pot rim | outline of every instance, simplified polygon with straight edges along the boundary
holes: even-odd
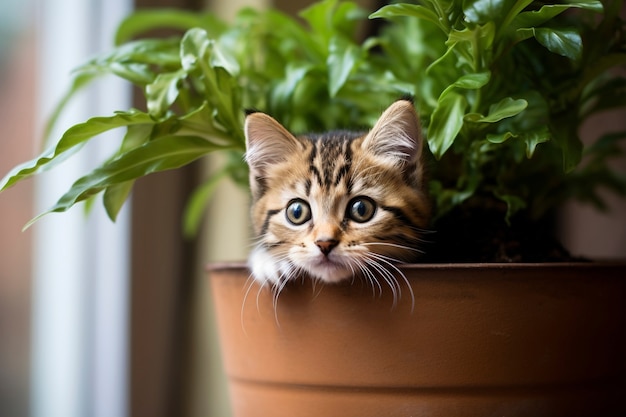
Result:
[[[475,263],[409,263],[396,265],[399,269],[408,271],[413,270],[448,270],[452,271],[486,269],[497,270],[535,270],[543,268],[548,269],[562,269],[575,268],[579,269],[610,268],[624,268],[626,271],[626,259],[601,259],[603,260],[556,262],[534,263],[483,263],[479,262]],[[237,270],[248,269],[246,261],[219,261],[217,262],[209,262],[205,269],[210,272],[219,271],[233,271]]]

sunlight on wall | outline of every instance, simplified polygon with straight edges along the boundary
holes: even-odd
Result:
[[[0,193],[0,414],[8,417],[28,415],[29,397],[31,294],[31,267],[32,231],[21,232],[22,227],[32,216],[33,194],[33,183],[30,181]],[[14,165],[32,157],[35,152],[34,138],[35,98],[35,49],[33,13],[31,1],[15,1],[2,2],[0,17],[0,86],[2,93],[0,97],[0,177],[4,176]]]
[[[122,212],[117,224],[110,223],[100,205],[96,205],[88,219],[79,207],[59,216],[48,215],[32,227],[36,242],[34,247],[31,412],[32,417],[124,417],[127,412],[128,266],[128,207]],[[41,125],[69,86],[71,70],[95,53],[109,47],[115,23],[130,10],[130,0],[110,0],[105,3],[98,0],[56,0],[38,2],[39,77],[40,97],[38,111]],[[113,134],[85,147],[77,154],[36,181],[36,212],[43,212],[67,190],[74,178],[85,174],[88,166],[106,157],[119,146],[120,135]],[[108,113],[111,108],[127,107],[130,99],[128,87],[118,80],[106,80],[73,100],[62,115],[52,137],[59,138],[68,126],[98,114]]]

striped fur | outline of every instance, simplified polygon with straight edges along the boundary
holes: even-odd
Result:
[[[400,99],[387,108],[370,132],[337,131],[318,135],[294,136],[271,117],[262,113],[248,114],[245,129],[247,144],[246,159],[250,167],[250,181],[253,198],[252,221],[258,242],[250,257],[249,263],[254,277],[259,281],[279,286],[286,281],[305,274],[331,283],[357,275],[370,280],[391,279],[395,263],[415,260],[419,254],[420,242],[429,220],[429,203],[424,189],[421,156],[422,142],[418,120],[412,102]]]

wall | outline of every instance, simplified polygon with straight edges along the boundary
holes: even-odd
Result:
[[[2,415],[7,417],[27,416],[29,407],[30,359],[31,260],[32,231],[21,232],[22,227],[33,215],[33,185],[31,181],[8,190],[0,195],[0,409]],[[35,151],[34,135],[35,101],[35,44],[31,22],[16,15],[17,10],[6,9],[3,4],[4,17],[13,21],[0,20],[0,88],[2,92],[0,96],[0,178],[15,165],[31,158]],[[29,12],[29,2],[21,2],[23,15]]]

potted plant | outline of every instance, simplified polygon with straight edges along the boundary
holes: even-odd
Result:
[[[301,12],[302,22],[275,11],[242,10],[231,25],[206,14],[138,12],[120,24],[116,48],[78,68],[68,98],[98,75],[109,72],[140,86],[146,98],[145,109],[129,109],[72,126],[47,152],[10,172],[0,184],[0,190],[50,167],[99,133],[122,126],[127,132],[118,152],[73,185],[48,212],[60,212],[101,193],[108,215],[114,220],[137,178],[160,170],[174,169],[216,151],[227,154],[226,164],[197,192],[190,205],[187,227],[192,230],[215,183],[226,176],[247,187],[247,168],[244,162],[243,109],[254,108],[266,111],[295,133],[372,125],[383,107],[402,95],[413,95],[428,143],[431,194],[434,206],[433,228],[438,233],[422,264],[399,267],[407,282],[398,298],[395,288],[371,288],[358,285],[309,286],[309,281],[291,283],[278,294],[246,283],[248,273],[244,265],[214,265],[211,270],[235,415],[293,416],[354,415],[622,415],[624,411],[625,287],[623,263],[565,262],[574,260],[545,232],[554,209],[565,200],[576,198],[602,205],[597,189],[605,187],[626,196],[626,180],[606,163],[619,153],[624,132],[605,134],[584,147],[577,131],[587,118],[606,109],[624,109],[626,80],[616,69],[626,62],[624,23],[619,17],[621,2],[578,1],[561,4],[540,4],[529,1],[477,1],[429,0],[419,4],[392,4],[369,16],[388,21],[379,32],[360,40],[356,35],[358,27],[369,15],[353,3],[324,0]],[[143,31],[164,26],[184,29],[180,37],[133,39]]]

